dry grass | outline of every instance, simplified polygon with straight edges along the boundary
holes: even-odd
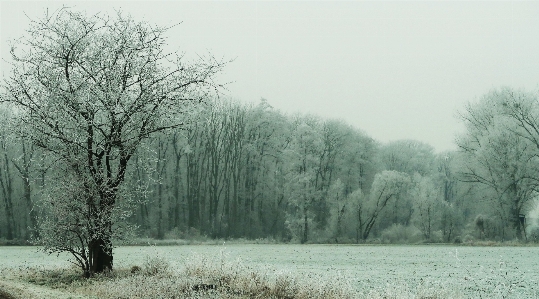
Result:
[[[319,299],[384,298],[391,299],[410,298],[437,299],[462,297],[443,286],[424,284],[417,287],[409,287],[406,283],[388,284],[385,288],[375,289],[362,293],[352,287],[348,279],[341,275],[328,276],[311,274],[304,276],[299,276],[286,271],[280,271],[268,268],[251,268],[240,260],[231,260],[222,251],[220,255],[211,258],[200,255],[194,255],[187,261],[182,269],[172,269],[167,260],[158,256],[147,258],[143,265],[99,275],[89,279],[82,278],[78,269],[74,268],[50,270],[40,269],[27,269],[18,275],[24,282],[61,291],[65,293],[86,298],[113,299],[129,298],[136,299],[173,298],[177,299],[188,298],[244,299],[248,298],[271,299]]]
[[[357,298],[355,293],[345,279],[338,277],[333,277],[330,281],[320,276],[311,276],[307,278],[300,278],[285,272],[266,269],[253,269],[246,266],[240,261],[228,261],[224,254],[219,257],[211,258],[200,256],[193,256],[186,264],[184,270],[177,272],[171,271],[170,267],[163,258],[149,258],[140,271],[127,271],[129,275],[117,276],[104,280],[100,277],[92,279],[100,282],[88,283],[72,288],[72,292],[82,293],[100,298],[243,298],[306,299],[318,298],[322,299],[343,298]]]
[[[75,268],[43,269],[27,268],[13,275],[20,278],[24,283],[57,290],[65,293],[89,298],[112,299],[128,298],[133,299],[152,298],[224,298],[237,299],[241,298],[280,299],[311,299],[316,298],[325,299],[358,298],[359,294],[355,291],[344,277],[339,276],[327,277],[320,275],[310,275],[306,277],[300,277],[287,272],[268,269],[256,269],[248,267],[240,260],[232,261],[223,253],[212,258],[196,255],[192,256],[186,263],[184,269],[175,272],[164,258],[156,257],[148,258],[142,266],[134,266],[129,269],[122,269],[95,276],[90,279],[82,278],[79,270]]]
[[[429,255],[430,251],[421,250],[421,257],[413,253],[425,247],[417,246],[392,248],[380,247],[342,248],[338,246],[330,246],[314,250],[309,246],[286,248],[276,247],[254,247],[241,251],[235,246],[232,251],[220,252],[221,246],[208,249],[204,247],[195,247],[179,250],[156,250],[134,250],[123,252],[118,262],[123,268],[118,267],[111,273],[96,276],[88,280],[82,278],[80,270],[49,260],[45,262],[24,264],[23,260],[30,259],[30,255],[12,256],[0,268],[0,288],[17,299],[24,298],[90,298],[262,298],[424,298],[539,298],[539,290],[536,286],[539,276],[533,271],[537,260],[533,258],[537,252],[523,248],[502,250],[485,248],[472,249],[459,247],[443,248],[444,255],[437,254]],[[236,256],[246,257],[248,262],[237,259]],[[479,258],[472,256],[476,252],[480,252]],[[272,264],[264,267],[263,261]],[[21,262],[16,263],[18,257]]]

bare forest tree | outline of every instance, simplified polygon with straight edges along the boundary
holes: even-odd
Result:
[[[441,218],[439,214],[442,210],[441,208],[442,203],[441,198],[441,192],[436,187],[436,186],[429,177],[422,177],[417,173],[413,178],[414,187],[411,192],[414,199],[414,210],[416,223],[416,227],[422,232],[425,240],[432,241],[432,233],[437,226],[435,224]]]
[[[357,239],[365,241],[369,236],[375,224],[379,219],[380,215],[382,212],[390,202],[398,200],[399,195],[403,194],[409,187],[410,183],[410,179],[407,174],[391,170],[392,171],[383,171],[377,174],[376,175],[370,191],[370,196],[366,197],[362,196],[360,190],[355,191],[352,195],[356,203],[357,231]]]
[[[84,209],[73,209],[73,213],[82,210],[89,211],[87,222],[81,223],[75,220],[76,225],[88,225],[90,233],[88,243],[84,243],[86,253],[75,256],[86,259],[81,265],[88,275],[112,269],[113,263],[112,243],[113,229],[112,213],[120,200],[119,190],[125,179],[127,167],[140,144],[146,139],[159,132],[184,126],[190,112],[197,109],[197,105],[222,87],[213,81],[214,75],[222,69],[224,63],[208,57],[195,62],[185,62],[182,56],[167,52],[165,34],[168,29],[137,21],[119,12],[112,16],[99,14],[90,16],[63,8],[41,19],[33,21],[25,36],[12,45],[12,73],[5,83],[1,101],[9,103],[18,113],[19,133],[58,159],[60,165],[74,181],[67,179],[66,184],[74,183],[84,191]],[[49,244],[54,251],[66,251],[67,243],[40,238],[45,245]],[[66,196],[56,200],[68,200]]]
[[[536,97],[530,94],[518,92],[508,89],[504,89],[486,94],[480,102],[468,105],[462,116],[467,129],[466,133],[459,138],[458,145],[465,154],[469,161],[462,171],[462,180],[466,182],[483,184],[496,193],[493,200],[497,218],[501,219],[514,229],[516,237],[520,239],[524,238],[525,229],[522,215],[530,209],[536,194],[539,181],[536,173],[539,166],[538,154],[539,144],[539,104]]]

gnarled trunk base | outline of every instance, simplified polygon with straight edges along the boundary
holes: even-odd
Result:
[[[107,271],[112,271],[113,265],[112,242],[109,240],[100,239],[96,239],[91,241],[89,245],[89,249],[91,264],[91,273],[101,273]]]

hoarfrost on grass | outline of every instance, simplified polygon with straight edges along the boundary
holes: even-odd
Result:
[[[151,289],[157,289],[164,294],[188,294],[195,289],[211,292],[220,287],[231,298],[240,298],[248,293],[269,294],[270,289],[273,298],[286,298],[286,296],[318,298],[347,298],[348,294],[353,294],[353,298],[457,298],[479,297],[490,298],[538,298],[537,286],[539,262],[536,258],[539,253],[538,247],[474,247],[452,246],[354,246],[332,245],[241,245],[227,244],[227,246],[214,246],[121,247],[116,249],[116,276],[100,278],[99,284],[73,282],[69,285],[74,293],[99,294],[98,298],[119,298],[130,293],[129,298],[152,298]],[[17,263],[24,264],[33,269],[38,266],[45,272],[53,268],[67,269],[65,264],[43,267],[51,262],[59,261],[54,257],[42,257],[37,260],[35,248],[21,247],[14,249],[4,247],[0,249],[0,259],[8,261],[7,266],[14,270]]]

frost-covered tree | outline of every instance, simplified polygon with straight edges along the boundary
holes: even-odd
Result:
[[[341,180],[337,179],[330,187],[328,193],[328,199],[331,204],[330,211],[330,216],[329,227],[331,236],[338,244],[338,238],[343,234],[345,218],[349,209],[350,209],[351,203],[350,197],[345,193],[345,187]]]
[[[356,204],[357,226],[357,239],[366,240],[369,236],[374,225],[378,220],[381,213],[391,201],[396,200],[399,195],[406,191],[410,183],[409,175],[395,171],[383,171],[375,176],[373,184],[372,184],[369,196],[363,196],[359,190],[355,191],[350,195]]]
[[[419,174],[415,175],[413,180],[415,185],[411,193],[414,201],[414,213],[415,225],[422,232],[424,239],[431,242],[433,230],[437,228],[437,223],[440,218],[440,214],[442,206],[441,196],[439,190],[430,177],[421,177]]]
[[[432,171],[435,158],[433,147],[425,143],[415,140],[398,140],[387,144],[381,147],[378,153],[379,163],[383,170],[392,170],[407,174],[411,177],[417,174],[424,176],[430,175]],[[401,196],[399,200],[393,201],[392,205],[384,212],[385,219],[381,225],[387,227],[393,224],[401,224],[405,226],[411,225],[410,224],[413,213],[413,199],[408,197]]]
[[[121,199],[111,209],[104,211],[97,211],[88,207],[88,203],[99,197],[99,189],[90,187],[93,185],[90,177],[84,177],[77,175],[85,172],[73,172],[72,165],[66,165],[65,169],[56,169],[56,173],[49,175],[49,181],[46,188],[37,203],[35,208],[40,210],[37,227],[39,232],[37,243],[42,246],[43,251],[50,254],[65,252],[69,253],[74,258],[70,261],[81,269],[86,277],[90,277],[92,273],[93,259],[94,252],[88,248],[94,240],[103,236],[100,228],[109,224],[111,229],[107,233],[108,238],[123,239],[132,235],[134,227],[125,221],[131,214],[133,201],[126,199],[133,193],[124,189],[118,190],[116,196]],[[97,213],[108,213],[101,216]]]
[[[385,170],[392,170],[413,175],[418,172],[422,176],[427,175],[431,172],[435,157],[434,153],[434,149],[431,145],[415,140],[399,140],[387,144],[380,148],[378,156],[380,160],[380,163]]]
[[[320,196],[320,192],[317,187],[317,166],[320,164],[318,159],[322,150],[322,140],[318,129],[319,121],[315,118],[296,119],[290,140],[290,146],[287,152],[289,161],[286,187],[289,195],[289,206],[290,210],[287,219],[288,226],[293,235],[303,243],[308,241],[309,236],[315,214],[314,207]]]
[[[221,70],[224,64],[210,57],[194,62],[185,62],[182,56],[167,52],[165,34],[168,29],[137,21],[120,13],[110,16],[99,14],[90,16],[64,8],[32,22],[25,36],[15,42],[11,48],[12,60],[12,73],[5,83],[1,101],[9,103],[18,113],[20,133],[55,157],[72,177],[82,179],[84,209],[74,208],[71,213],[85,210],[91,230],[86,250],[89,257],[89,273],[95,273],[112,269],[113,263],[112,245],[113,229],[112,215],[120,200],[119,191],[126,175],[126,170],[136,150],[144,140],[156,133],[182,126],[189,112],[219,87],[213,80],[214,75]],[[64,244],[60,243],[51,245],[62,251]],[[66,196],[55,200],[68,200]]]
[[[458,140],[458,144],[468,161],[462,172],[462,181],[482,184],[497,194],[492,199],[495,216],[511,226],[514,230],[518,239],[523,237],[524,227],[520,215],[526,212],[535,198],[539,180],[537,170],[539,166],[538,152],[539,146],[539,103],[534,95],[528,93],[518,92],[508,89],[504,89],[486,94],[478,103],[468,105],[462,117],[467,130]]]

